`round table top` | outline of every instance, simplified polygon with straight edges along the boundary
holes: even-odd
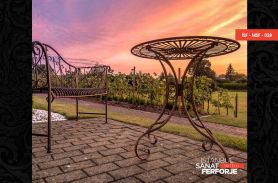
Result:
[[[212,57],[227,54],[235,51],[240,48],[240,44],[236,41],[230,39],[218,37],[206,36],[185,36],[183,37],[176,37],[161,39],[154,40],[142,43],[135,46],[131,49],[131,53],[135,55],[140,57],[153,59],[157,58],[155,51],[162,55],[166,58],[170,60],[174,60],[191,59],[202,50],[207,50],[204,56],[204,58]]]

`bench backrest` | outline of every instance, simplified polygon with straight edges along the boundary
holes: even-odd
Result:
[[[107,84],[107,74],[110,68],[110,66],[98,65],[91,67],[77,67],[65,61],[63,57],[52,47],[46,44],[34,41],[32,47],[33,45],[32,58],[32,78],[33,80],[32,85],[33,89],[42,89],[54,87],[69,88],[106,88]]]

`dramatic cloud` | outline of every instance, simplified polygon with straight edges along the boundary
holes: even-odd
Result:
[[[247,6],[245,1],[231,0],[227,1],[213,0],[209,1],[205,0],[201,0],[197,1],[193,0],[157,0],[153,1],[145,0],[72,0],[38,0],[33,2],[33,40],[38,40],[50,44],[60,52],[64,57],[69,58],[69,62],[81,65],[93,64],[97,62],[109,65],[116,71],[127,72],[134,66],[139,70],[146,72],[161,72],[160,66],[157,61],[135,57],[130,53],[130,49],[135,45],[142,42],[154,39],[175,36],[183,36],[202,35],[226,37],[234,39],[235,29],[242,29],[246,28],[246,12]],[[231,63],[237,71],[246,73],[247,63],[247,59],[246,42],[241,42],[241,48],[237,52],[219,57],[211,58],[212,66],[218,73],[224,73],[229,63]],[[182,67],[184,63],[175,62],[175,67]]]

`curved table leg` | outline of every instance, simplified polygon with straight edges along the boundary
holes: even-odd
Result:
[[[156,120],[137,140],[135,146],[135,153],[138,158],[142,160],[144,160],[148,158],[150,154],[150,152],[149,148],[143,148],[139,149],[139,144],[143,137],[148,137],[148,139],[152,145],[155,145],[157,142],[157,138],[153,135],[151,133],[161,128],[162,127],[170,120],[171,116],[172,116],[177,104],[178,98],[176,95],[175,98],[174,104],[169,115],[164,119],[162,119],[163,114],[164,115],[168,101],[169,101],[169,91],[170,87],[169,78],[168,78],[166,69],[161,60],[160,62],[162,66],[165,76],[166,80],[166,93],[164,99],[163,108],[160,114]],[[144,153],[143,155],[138,152],[140,151]],[[152,141],[151,137],[152,135],[153,139]]]
[[[220,148],[224,155],[227,162],[229,161],[229,157],[223,146],[215,139],[212,132],[205,126],[200,117],[198,113],[195,101],[194,94],[194,88],[196,73],[196,68],[197,70],[199,64],[202,60],[203,56],[205,52],[202,55],[202,53],[195,56],[197,57],[193,58],[187,67],[185,71],[182,79],[183,82],[185,78],[189,69],[194,62],[198,62],[197,63],[193,69],[193,75],[191,80],[190,89],[191,102],[194,114],[195,114],[198,121],[198,123],[192,119],[186,107],[184,107],[185,111],[185,113],[187,116],[192,126],[202,135],[208,140],[206,140],[203,142],[202,147],[205,151],[207,151],[211,150],[214,144],[215,144]],[[185,102],[184,97],[180,97],[182,98],[182,105],[185,106]]]

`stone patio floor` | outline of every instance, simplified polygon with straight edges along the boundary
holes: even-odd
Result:
[[[111,120],[106,125],[103,118],[85,119],[87,120],[54,122],[52,124],[52,132],[53,136],[52,141],[52,153],[46,153],[47,138],[43,137],[33,136],[33,143],[32,176],[33,182],[47,183],[52,182],[89,182],[87,183],[95,182],[99,183],[104,182],[130,183],[137,182],[153,182],[160,183],[167,182],[176,183],[180,182],[187,183],[195,182],[200,183],[215,183],[238,182],[242,183],[247,182],[246,166],[244,170],[239,169],[238,175],[209,175],[201,174],[201,170],[196,168],[195,164],[201,162],[201,158],[219,158],[224,156],[216,146],[210,151],[206,152],[202,150],[200,141],[195,141],[188,138],[162,132],[154,132],[158,139],[158,143],[153,147],[150,148],[151,154],[147,160],[142,161],[135,156],[134,149],[134,145],[137,139],[147,128],[140,127]],[[246,163],[247,156],[246,153],[228,148],[225,148],[231,157],[232,161]],[[46,133],[46,123],[33,124],[33,133]]]

